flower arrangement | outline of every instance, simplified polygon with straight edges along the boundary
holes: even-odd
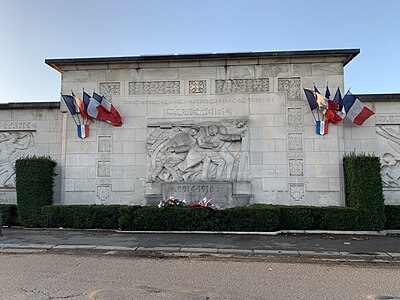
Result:
[[[222,208],[217,204],[212,203],[212,199],[207,199],[205,196],[203,199],[197,202],[192,203],[187,206],[188,208],[197,207],[202,207],[211,209],[215,211],[222,210]]]
[[[181,200],[177,198],[171,197],[168,198],[168,199],[160,201],[160,202],[158,205],[159,208],[168,207],[186,207],[186,201],[185,199]]]

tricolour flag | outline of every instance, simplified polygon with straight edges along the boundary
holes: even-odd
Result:
[[[304,92],[306,96],[306,98],[309,104],[311,110],[313,110],[317,108],[317,104],[316,99],[314,94],[315,93],[310,90],[306,89],[304,89]]]
[[[328,133],[328,130],[329,120],[325,119],[327,120],[317,121],[316,122],[316,133],[319,135],[324,135]]]
[[[350,119],[353,123],[360,126],[361,125],[371,116],[375,114],[372,110],[367,107],[363,106],[360,100],[349,91],[348,91],[344,97],[343,100],[344,106],[346,113],[346,117]]]
[[[316,101],[319,107],[322,108],[326,108],[327,106],[326,100],[325,99],[320,93],[316,92],[315,93]]]
[[[92,118],[88,115],[85,109],[84,102],[79,98],[75,96],[73,92],[72,93],[72,97],[73,95],[74,99],[77,109],[78,113],[82,116],[83,119],[88,119],[93,122]]]
[[[75,103],[74,97],[69,95],[61,95],[68,109],[72,116],[78,113]]]
[[[95,108],[97,109],[99,113],[97,118],[101,117],[101,120],[104,120],[110,123],[111,125],[116,126],[121,126],[122,124],[122,118],[117,110],[105,97],[101,96],[94,92],[92,98],[100,104]]]
[[[79,137],[83,139],[89,137],[89,125],[77,125],[78,138]]]
[[[344,119],[346,116],[346,112],[344,108],[344,105],[341,93],[339,88],[338,88],[335,94],[333,101],[338,104],[339,108],[335,111],[334,112],[342,119]]]

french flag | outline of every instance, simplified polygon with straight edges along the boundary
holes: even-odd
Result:
[[[109,123],[114,126],[122,126],[122,118],[119,113],[113,105],[108,102],[108,100],[94,92],[92,97],[85,92],[83,92],[83,101],[87,112],[89,116],[99,120],[103,120]]]
[[[77,125],[78,138],[79,136],[81,139],[85,139],[85,138],[89,137],[89,125]]]
[[[355,96],[349,91],[348,91],[344,97],[343,99],[344,107],[346,113],[346,117],[350,119],[353,123],[360,126],[361,125],[370,117],[375,114],[372,110],[367,107],[364,107],[359,99]]]
[[[318,121],[316,121],[316,133],[319,135],[324,135],[328,133],[329,120],[327,118],[326,120]]]

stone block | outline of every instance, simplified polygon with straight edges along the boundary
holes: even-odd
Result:
[[[289,64],[279,64],[269,63],[271,64],[256,65],[255,68],[255,72],[256,76],[261,77],[272,77],[285,76],[289,74]]]
[[[122,191],[134,191],[134,181],[131,179],[112,179],[112,190],[113,192]]]
[[[178,71],[179,75],[179,79],[183,79],[190,80],[195,79],[216,78],[217,78],[217,68],[215,67],[200,67],[196,68],[179,68]]]
[[[275,151],[275,142],[272,140],[250,140],[250,149],[252,149],[252,152],[258,152]]]
[[[263,184],[262,187],[264,191],[269,191],[273,190],[274,191],[285,190],[287,189],[287,185],[285,180],[282,180],[282,178],[275,178],[271,177],[273,178],[263,178],[262,180]]]
[[[151,69],[149,68],[145,68],[147,69],[142,69],[142,80],[168,80],[179,79],[179,69],[177,68],[155,68]],[[158,66],[163,67],[162,63],[158,63],[157,67]],[[153,67],[149,64],[148,63],[146,67]]]
[[[217,74],[216,73],[218,79],[233,79],[237,78],[242,79],[253,79],[255,76],[255,70],[254,66],[227,66],[229,67],[223,66],[225,67],[218,67],[216,68]]]
[[[339,165],[333,165],[325,164],[323,165],[315,165],[315,169],[316,177],[322,178],[325,177],[331,178],[334,177],[339,177]]]
[[[312,63],[311,66],[311,71],[313,76],[320,75],[343,75],[343,67],[342,63]]]
[[[286,152],[263,152],[263,163],[264,165],[279,164],[285,164],[287,161],[287,157]]]
[[[295,75],[300,76],[307,75],[311,75],[311,64],[307,63],[308,64],[301,63],[299,64],[291,64],[290,67],[290,75]]]

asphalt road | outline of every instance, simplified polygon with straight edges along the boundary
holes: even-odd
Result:
[[[39,253],[41,254],[0,254],[1,275],[0,280],[0,296],[1,300],[78,299],[137,299],[141,300],[152,299],[250,299],[366,299],[371,294],[400,296],[400,264],[357,264],[276,262],[270,261],[266,258],[262,260],[202,258],[173,258],[165,259],[99,255],[59,254]]]

